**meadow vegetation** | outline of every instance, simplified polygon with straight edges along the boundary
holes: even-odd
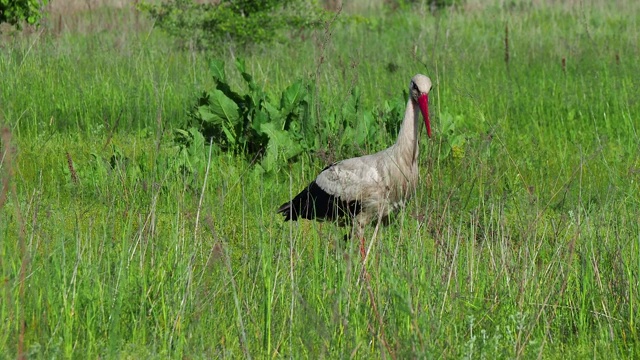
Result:
[[[285,41],[242,48],[227,44],[207,52],[181,47],[133,7],[103,7],[48,16],[43,27],[3,33],[0,45],[0,357],[234,358],[241,357],[345,358],[640,358],[640,22],[640,4],[634,1],[516,1],[468,2],[455,8],[433,12],[428,5],[410,1],[396,7],[346,7],[338,16],[352,16],[356,21],[333,21],[320,29],[286,32]],[[434,138],[421,137],[421,184],[408,207],[386,227],[366,231],[372,252],[366,266],[370,277],[363,278],[357,243],[342,240],[347,230],[316,222],[283,223],[274,210],[307,184],[330,161],[383,149],[394,142],[396,128],[386,119],[403,100],[410,78],[416,73],[428,74],[435,84],[430,96]],[[203,92],[217,87],[210,65],[224,63],[227,85],[243,94],[253,91],[235,66],[240,60],[259,88],[274,104],[297,81],[306,87],[310,118],[324,141],[288,158],[286,146],[272,150],[273,162],[265,167],[258,151],[250,156],[209,143],[193,124],[193,110]],[[358,125],[367,120],[376,131]],[[355,136],[344,144],[341,135]]]

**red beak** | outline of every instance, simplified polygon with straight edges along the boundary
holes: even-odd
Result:
[[[428,98],[427,94],[422,94],[418,99],[419,106],[421,111],[424,118],[426,128],[428,137],[431,137],[431,131],[429,115],[428,106]]]

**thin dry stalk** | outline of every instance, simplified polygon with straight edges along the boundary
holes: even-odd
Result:
[[[105,150],[107,146],[108,146],[112,139],[116,129],[117,129],[122,116],[123,111],[121,108],[120,112],[113,125],[109,126],[109,124],[106,125],[109,129],[109,133],[107,139],[104,144],[102,149]],[[107,119],[105,119],[104,123],[107,123]]]
[[[58,17],[57,26],[55,27],[54,32],[56,36],[60,36],[62,32],[63,28],[62,18],[62,14],[59,14]]]
[[[72,183],[78,184],[79,180],[77,174],[77,173],[73,164],[73,161],[71,156],[69,152],[66,152],[67,162],[70,173],[71,179],[74,182]]]
[[[199,224],[200,214],[204,197],[206,191],[206,187],[208,176],[210,170],[212,151],[213,146],[210,146],[209,149],[208,160],[202,189],[199,200],[198,207],[196,215],[196,221],[194,231],[194,236],[195,238],[194,240],[197,244],[197,235]]]
[[[2,189],[0,192],[0,209],[4,207],[8,197],[10,184],[10,180],[13,175],[13,170],[11,162],[12,158],[12,153],[10,145],[11,135],[7,128],[2,128],[2,139],[3,151],[2,158],[0,162],[0,169],[7,168],[7,171],[5,175],[2,179]],[[0,256],[0,261],[2,258]]]
[[[509,23],[505,24],[505,34],[504,38],[505,52],[505,57],[504,57],[507,68],[509,67],[510,56],[509,45],[509,31],[508,24]]]

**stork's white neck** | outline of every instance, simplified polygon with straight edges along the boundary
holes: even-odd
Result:
[[[415,164],[417,160],[419,152],[418,140],[419,136],[420,112],[418,107],[410,98],[408,101],[403,122],[402,121],[397,140],[394,146],[395,154],[394,154],[399,162],[409,165]]]

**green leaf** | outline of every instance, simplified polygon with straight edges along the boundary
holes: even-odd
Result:
[[[218,132],[221,127],[226,137],[229,144],[236,144],[237,140],[237,129],[242,128],[242,124],[240,124],[241,118],[238,105],[233,100],[228,97],[220,90],[217,89],[212,92],[208,93],[207,103],[196,108],[196,114],[200,121],[207,124],[217,126]]]
[[[191,147],[190,147],[193,152],[194,148],[197,152],[201,152],[199,151],[204,148],[205,141],[204,137],[200,131],[196,128],[195,127],[191,127],[188,131],[192,139]]]
[[[262,125],[261,131],[268,135],[269,141],[265,156],[262,161],[263,168],[267,171],[273,170],[279,162],[279,158],[281,157],[286,161],[298,155],[303,151],[303,147],[291,137],[288,132],[276,128],[274,123],[267,123]]]
[[[238,58],[236,61],[236,67],[245,81],[249,87],[251,91],[256,91],[261,92],[261,91],[257,86],[257,85],[253,79],[253,77],[245,71],[246,67],[244,59]],[[254,99],[255,101],[255,96]]]
[[[225,134],[229,143],[233,145],[236,145],[236,142],[237,140],[232,128],[231,129],[224,124],[222,126],[223,131]]]
[[[268,115],[269,119],[269,121],[274,122],[281,125],[282,115],[279,109],[268,101],[264,101],[262,104],[264,109]]]
[[[363,113],[359,120],[356,126],[355,140],[357,144],[362,145],[364,144],[366,140],[371,139],[377,130],[377,126],[374,122],[374,118],[372,114],[368,111]]]
[[[460,134],[458,135],[454,136],[450,143],[451,147],[457,146],[460,147],[464,146],[466,142],[466,138],[465,134]]]
[[[226,82],[226,77],[224,67],[225,64],[223,60],[214,59],[210,61],[209,68],[213,77],[216,82]]]
[[[178,153],[175,166],[183,171],[187,171],[191,173],[203,170],[205,162],[204,155],[205,142],[203,136],[197,128],[192,127],[187,130],[178,129],[174,130],[177,136],[176,140],[178,140]]]
[[[360,99],[360,92],[358,87],[355,87],[353,91],[343,106],[342,109],[343,122],[350,124],[353,124],[356,120],[356,118],[358,111]]]
[[[174,129],[174,132],[178,134],[175,135],[178,135],[182,138],[188,138],[189,134],[188,132],[182,129]]]
[[[208,105],[204,105],[197,108],[197,112],[201,120],[201,121],[209,123],[218,124],[220,124],[220,118],[216,116],[209,110],[209,106]]]
[[[354,140],[355,136],[354,137],[355,132],[353,128],[347,125],[344,129],[340,138],[340,146],[343,147],[347,145],[352,146],[350,145],[354,144]]]
[[[244,59],[238,57],[235,62],[236,68],[239,72],[244,73],[246,68],[246,65]]]
[[[253,130],[257,132],[260,135],[264,134],[263,133],[262,129],[262,125],[269,122],[269,116],[265,112],[261,110],[257,110],[253,115],[252,121],[251,125]]]
[[[238,105],[233,100],[228,97],[220,90],[215,90],[210,93],[209,104],[204,112],[200,106],[200,113],[206,114],[206,120],[203,116],[204,121],[220,124],[235,124],[240,118]]]
[[[290,113],[300,102],[306,94],[306,89],[303,85],[302,81],[298,80],[292,84],[283,92],[281,100],[281,108],[284,114]]]

